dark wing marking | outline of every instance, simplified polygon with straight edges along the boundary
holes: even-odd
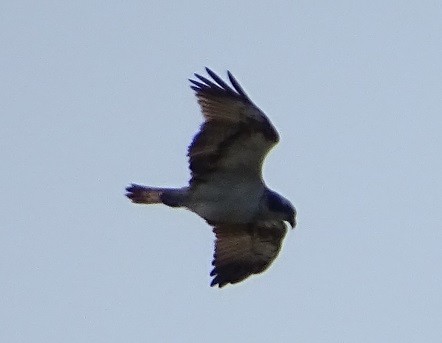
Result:
[[[211,70],[206,68],[207,72],[213,81],[195,73],[196,80],[190,80],[192,88],[195,92],[205,120],[190,146],[188,152],[190,168],[192,173],[191,183],[203,180],[214,171],[229,172],[240,170],[244,173],[248,173],[261,178],[261,169],[262,163],[267,153],[279,141],[279,135],[264,113],[257,107],[253,103],[230,72],[228,74],[232,87],[225,82]]]
[[[214,268],[210,274],[214,278],[211,283],[211,287],[216,285],[222,287],[229,283],[233,284],[241,281],[253,274],[257,274],[266,270],[271,264],[277,256],[280,250],[282,242],[287,230],[285,224],[280,221],[268,221],[249,224],[225,225],[215,225],[213,230],[216,236],[214,258],[212,264]]]

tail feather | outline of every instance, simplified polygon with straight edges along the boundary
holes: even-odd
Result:
[[[126,188],[126,195],[133,203],[148,204],[157,204],[161,203],[171,207],[178,207],[185,206],[185,202],[187,197],[187,188],[159,188],[149,187],[133,184]]]
[[[126,188],[126,195],[132,202],[136,203],[153,204],[162,203],[161,196],[165,190],[161,188],[156,188],[146,187],[134,184]]]

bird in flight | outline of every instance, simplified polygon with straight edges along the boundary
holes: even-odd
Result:
[[[211,226],[216,237],[213,265],[211,286],[223,286],[240,282],[252,275],[265,271],[278,255],[287,230],[285,222],[289,223],[293,229],[296,224],[296,210],[288,200],[266,187],[262,174],[262,166],[265,156],[279,140],[278,133],[267,117],[251,100],[230,72],[227,73],[231,86],[224,81],[210,69],[205,68],[211,79],[195,73],[195,80],[190,79],[191,87],[195,92],[205,120],[188,149],[189,164],[191,176],[188,186],[180,188],[160,188],[132,184],[128,187],[126,196],[134,203],[143,204],[162,204],[172,207],[184,207],[202,217]]]

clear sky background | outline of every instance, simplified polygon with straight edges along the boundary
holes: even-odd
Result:
[[[437,342],[442,338],[442,7],[441,1],[246,1],[216,2],[206,1],[140,1],[124,2],[92,1],[2,1],[0,8],[0,178],[0,342]],[[211,227],[191,212],[158,206],[135,206],[124,197],[124,188],[131,182],[160,186],[185,186],[188,180],[186,149],[203,118],[186,79],[204,71],[207,65],[224,77],[227,69],[231,70],[258,106],[265,111],[281,134],[281,142],[267,158],[263,175],[268,185],[290,199],[298,209],[298,227],[287,235],[281,254],[269,271],[237,285],[219,289],[209,288],[213,241]]]

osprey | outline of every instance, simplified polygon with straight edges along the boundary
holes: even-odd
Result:
[[[288,200],[266,187],[262,177],[262,163],[269,150],[279,141],[279,135],[267,117],[250,99],[230,72],[228,76],[232,86],[230,86],[211,70],[205,68],[212,80],[194,73],[197,80],[190,80],[192,88],[195,92],[205,120],[188,149],[188,153],[191,176],[188,186],[181,188],[163,188],[149,187],[133,184],[126,188],[127,192],[126,196],[135,203],[146,204],[162,204],[172,207],[183,207],[199,215],[211,225],[216,236],[211,285],[221,287],[239,282],[254,274],[260,273],[267,269],[279,253],[283,239],[287,231],[285,221],[294,228],[296,224],[296,210]]]

